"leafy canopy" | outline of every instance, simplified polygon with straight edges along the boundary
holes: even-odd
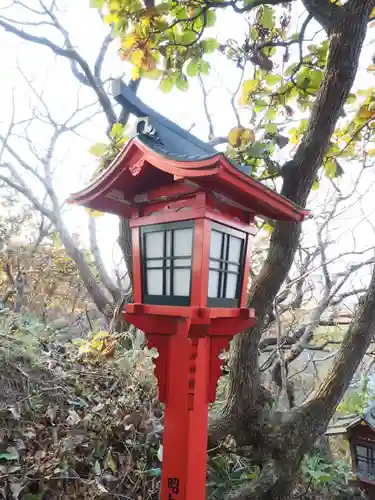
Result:
[[[278,151],[288,146],[291,154],[304,135],[310,112],[322,82],[330,45],[323,31],[317,35],[311,27],[312,19],[306,12],[302,25],[297,20],[301,5],[297,1],[272,7],[258,0],[225,1],[189,0],[180,1],[166,0],[91,0],[91,6],[103,10],[104,22],[111,26],[113,36],[120,40],[120,58],[132,64],[132,78],[153,78],[159,80],[161,91],[168,92],[175,88],[181,91],[189,89],[189,79],[210,74],[213,52],[233,61],[233,66],[242,69],[244,75],[236,104],[249,110],[249,119],[246,125],[241,124],[229,131],[227,154],[243,165],[247,165],[249,174],[261,179],[273,178],[280,175],[280,166],[276,160]],[[332,179],[343,174],[343,162],[350,160],[369,162],[375,155],[374,129],[375,125],[375,88],[366,88],[350,95],[342,113],[342,117],[332,137],[323,165],[324,174]],[[217,18],[229,6],[248,21],[248,29],[241,40],[223,40],[220,44],[216,37],[215,26]],[[375,64],[368,67],[370,73],[375,72]],[[319,182],[317,178],[313,188],[318,188]]]

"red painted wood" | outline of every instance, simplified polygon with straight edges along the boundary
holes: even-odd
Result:
[[[240,205],[245,209],[269,218],[293,221],[301,221],[308,215],[308,211],[300,208],[234,167],[221,152],[206,160],[182,162],[170,159],[159,155],[145,146],[139,139],[135,138],[130,141],[109,168],[102,173],[90,186],[71,196],[69,201],[88,206],[113,213],[124,213],[127,209],[124,202],[133,204],[136,196],[154,189],[165,187],[174,183],[177,177],[181,179],[190,179],[195,183],[210,191],[217,192]],[[111,200],[107,198],[108,193],[115,189],[121,193],[124,200],[122,204],[117,200]]]
[[[167,186],[163,186],[149,191],[145,194],[147,198],[145,201],[147,203],[160,200],[165,197],[179,197],[179,196],[192,194],[197,191],[201,189],[199,185],[186,184],[184,180],[176,181],[171,185]],[[136,201],[133,202],[137,203]]]
[[[177,212],[183,208],[206,208],[197,202],[197,197],[191,194],[189,194],[179,199],[171,199],[168,195],[168,198],[164,200],[155,202],[140,206],[140,216],[144,217],[149,216],[154,212],[167,212],[172,211]]]
[[[205,307],[207,304],[208,276],[209,249],[210,239],[210,226],[208,220],[201,218],[196,220],[195,224],[194,237],[193,257],[192,276],[192,280],[191,307]]]
[[[133,272],[133,293],[134,303],[126,305],[125,316],[128,321],[145,332],[149,348],[157,348],[158,357],[154,359],[154,371],[158,384],[160,401],[165,402],[161,500],[204,500],[206,484],[206,461],[208,404],[215,400],[217,382],[221,374],[222,361],[219,357],[234,335],[255,324],[255,310],[246,308],[247,288],[251,255],[251,240],[256,231],[252,221],[256,214],[283,220],[300,221],[306,216],[306,212],[239,171],[220,153],[206,160],[195,162],[181,162],[163,157],[149,149],[138,139],[132,139],[108,169],[87,188],[72,196],[72,200],[83,205],[129,217],[132,230]],[[192,263],[191,302],[190,307],[143,304],[140,229],[144,225],[195,220]],[[208,308],[207,304],[211,222],[217,222],[246,233],[245,267],[239,308]],[[211,193],[220,193],[225,199],[219,198]]]
[[[169,500],[169,493],[177,500],[199,500],[205,498],[206,478],[206,461],[208,412],[207,397],[209,346],[209,338],[198,339],[192,342],[188,337],[188,322],[184,322],[176,335],[170,337],[170,353],[169,364],[170,374],[168,386],[168,403],[165,408],[164,421],[162,485],[160,499]],[[173,492],[172,487],[177,484],[173,479],[178,481],[178,491]]]
[[[140,227],[140,226],[180,221],[201,218],[205,216],[205,209],[201,208],[202,209],[193,209],[185,211],[177,212],[168,212],[152,215],[146,217],[142,217],[135,219],[130,220],[130,227]]]
[[[241,297],[240,302],[240,307],[246,307],[247,300],[248,294],[248,286],[250,274],[251,259],[252,247],[252,238],[249,234],[246,241],[246,248],[245,250],[246,254],[244,268]]]
[[[133,299],[135,303],[142,303],[142,276],[140,242],[140,231],[138,227],[132,229],[132,248],[133,270]]]

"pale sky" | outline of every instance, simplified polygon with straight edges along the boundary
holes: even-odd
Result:
[[[76,81],[71,75],[68,61],[54,55],[50,50],[24,42],[0,29],[0,43],[2,48],[0,55],[1,78],[0,83],[0,132],[5,134],[12,112],[11,101],[12,91],[15,91],[16,113],[17,119],[29,117],[31,107],[35,100],[18,67],[38,90],[44,88],[44,98],[53,117],[60,122],[75,110],[78,96],[81,106],[95,101],[95,95],[87,88],[79,88]],[[61,200],[87,183],[96,166],[96,160],[87,152],[92,143],[105,140],[106,124],[104,118],[98,117],[79,129],[80,136],[68,134],[59,142],[55,157],[55,186]],[[189,92],[183,93],[175,90],[166,96],[159,89],[156,81],[142,81],[139,95],[145,102],[174,121],[188,129],[195,123],[192,132],[203,140],[207,139],[208,128],[202,105],[202,96],[197,79],[190,79]],[[369,230],[369,221],[375,224],[373,195],[367,191],[375,179],[374,172],[369,169],[364,176],[358,191],[361,202],[347,209],[340,219],[332,239],[336,241],[331,250],[332,254],[354,247],[353,237],[357,250],[374,245],[374,233]],[[88,8],[89,0],[62,0],[57,3],[64,8],[60,20],[71,34],[72,41],[91,64],[107,31],[96,10]],[[208,56],[215,70],[206,81],[207,88],[212,89],[209,96],[209,107],[217,136],[225,135],[236,122],[230,103],[231,92],[236,88],[241,72],[220,55]],[[219,15],[217,26],[206,36],[215,36],[221,41],[228,39],[241,40],[247,24],[227,9]],[[117,218],[110,216],[98,218],[99,239],[105,260],[111,266],[112,251],[117,231]],[[120,76],[124,72],[130,74],[131,68],[120,60],[116,51],[116,40],[109,51],[103,73],[107,78]],[[85,241],[87,236],[85,211],[73,206],[66,215],[66,220],[71,230],[79,232]],[[49,127],[39,124],[29,132],[35,147],[42,152],[48,144],[47,138],[51,132]],[[361,68],[355,88],[368,87],[374,78],[365,69],[370,63],[371,49],[365,49],[361,61]],[[345,177],[340,181],[343,191],[350,189],[358,165],[345,165]],[[327,194],[327,183],[323,182],[320,191],[312,195],[309,206],[314,212]],[[60,40],[53,30],[40,26],[33,28],[24,28],[29,32],[52,38],[58,44]],[[313,242],[314,221],[305,222],[305,237]],[[17,144],[18,151],[30,159],[30,154],[21,138]],[[23,12],[12,8],[6,14],[20,20]],[[290,148],[285,148],[280,160],[290,157]],[[309,31],[309,37],[315,34],[320,28],[314,24]],[[303,20],[302,11],[297,14],[296,21],[299,25]],[[0,9],[10,4],[8,0],[0,0]],[[28,5],[38,5],[38,0],[27,0]],[[319,32],[315,40],[321,40],[325,33]],[[239,111],[245,119],[248,113],[246,109]],[[371,29],[366,45],[371,45]],[[244,78],[251,78],[250,69]],[[368,276],[368,268],[364,273],[363,280]],[[34,190],[38,194],[38,185]]]

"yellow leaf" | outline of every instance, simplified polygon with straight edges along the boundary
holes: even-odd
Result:
[[[228,139],[230,144],[235,147],[239,147],[241,143],[241,136],[244,130],[244,128],[242,127],[236,127],[232,128],[228,135]]]
[[[258,88],[258,84],[259,84],[258,80],[245,80],[243,83],[242,87],[243,91],[248,93],[252,92]]]
[[[250,142],[254,142],[255,140],[255,133],[250,129],[245,129],[241,136],[241,142],[244,144],[246,144]]]
[[[109,332],[105,331],[99,331],[98,333],[94,335],[93,340],[104,339],[109,337]]]
[[[135,44],[137,40],[135,36],[134,35],[130,35],[126,37],[125,37],[122,42],[122,48],[126,50],[127,49],[131,49]]]
[[[121,9],[121,1],[119,0],[110,0],[109,3],[109,10],[112,11],[116,11]]]
[[[117,23],[119,21],[119,17],[118,17],[117,13],[107,13],[104,17],[103,19],[104,23],[109,25],[113,23]]]
[[[375,16],[375,8],[374,8],[371,13],[369,17],[371,18]]]
[[[138,48],[132,53],[131,58],[132,63],[136,66],[141,67],[144,56],[144,52],[140,49]]]
[[[375,65],[373,64],[372,64],[368,66],[367,70],[371,72],[375,71]]]
[[[136,66],[134,66],[132,72],[132,80],[134,80],[134,81],[139,79],[140,77],[140,68]]]
[[[374,114],[374,112],[369,110],[367,106],[361,106],[360,111],[359,109],[358,117],[362,119],[367,119],[371,118]]]
[[[89,217],[98,217],[104,215],[104,213],[100,211],[95,210],[90,208],[85,208],[86,212],[91,216]]]

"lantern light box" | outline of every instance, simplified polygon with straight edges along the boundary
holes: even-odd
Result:
[[[133,280],[133,303],[127,304],[124,313],[128,322],[145,332],[149,347],[156,347],[159,356],[154,360],[160,400],[165,403],[161,500],[203,500],[205,496],[208,405],[215,400],[217,382],[221,372],[221,354],[234,335],[255,324],[255,311],[246,307],[248,288],[252,238],[255,233],[254,216],[294,223],[300,222],[307,216],[307,212],[247,175],[240,166],[234,164],[224,155],[145,105],[118,79],[113,84],[113,93],[116,100],[137,118],[133,136],[111,165],[91,185],[71,196],[71,201],[96,210],[129,218],[132,236]]]

